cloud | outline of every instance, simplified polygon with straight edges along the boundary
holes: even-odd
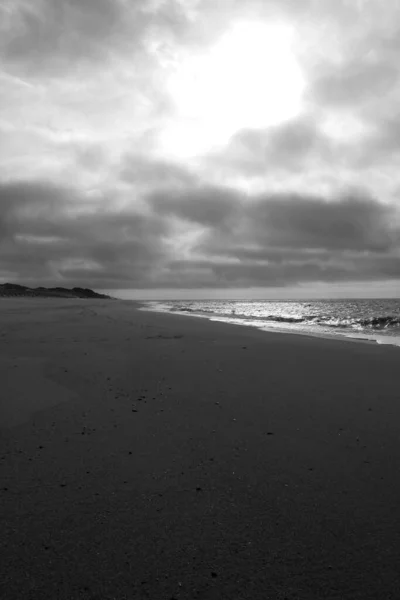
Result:
[[[88,281],[98,286],[100,282],[107,287],[115,281],[133,285],[139,280],[151,280],[153,270],[162,260],[165,251],[163,245],[164,224],[155,216],[151,219],[127,207],[124,211],[107,207],[106,199],[99,205],[90,199],[77,195],[75,191],[43,183],[3,184],[0,189],[0,223],[1,271],[18,274],[18,279],[29,281],[63,281],[67,284]]]
[[[75,71],[79,67],[111,59],[116,54],[130,54],[132,60],[145,50],[153,27],[164,28],[172,32],[178,32],[185,22],[185,12],[180,4],[173,2],[166,2],[158,5],[145,0],[139,3],[122,0],[38,0],[33,3],[26,0],[13,0],[2,7],[2,53],[6,63],[25,75],[33,76]]]
[[[129,205],[119,209],[109,207],[106,196],[100,200],[80,195],[74,190],[48,184],[47,182],[3,184],[0,189],[0,226],[1,272],[10,274],[17,273],[19,282],[36,281],[44,285],[55,281],[67,285],[85,284],[95,288],[170,287],[279,286],[297,282],[369,280],[400,277],[400,215],[393,206],[384,205],[360,193],[333,199],[297,196],[258,196],[247,199],[235,190],[201,185],[196,188],[178,189],[167,194],[151,193],[145,199],[141,211]],[[184,258],[177,242],[180,234],[185,241],[188,231],[196,233],[189,241]],[[183,224],[177,235],[176,222]]]
[[[136,185],[142,185],[150,187],[166,189],[173,188],[177,186],[195,186],[199,180],[199,176],[185,167],[167,160],[151,159],[139,154],[129,153],[122,159],[119,174],[121,180]]]
[[[383,11],[380,1],[314,0],[220,0],[145,0],[141,3],[124,0],[3,0],[0,9],[1,88],[0,149],[0,277],[24,283],[80,285],[102,288],[288,285],[295,282],[400,279],[398,140],[400,127],[397,105],[400,87],[398,53],[400,46],[396,1],[388,0]],[[206,145],[210,123],[187,123],[179,112],[179,102],[167,91],[170,74],[192,56],[201,56],[233,22],[243,21],[288,23],[294,30],[293,50],[304,73],[306,90],[300,112],[293,118],[263,129],[236,129],[230,140]],[[163,139],[178,140],[181,129],[188,144],[200,149],[195,156],[165,151]]]
[[[183,194],[167,201],[165,207],[166,212],[208,228],[194,248],[197,257],[190,263],[178,260],[171,263],[171,277],[173,281],[180,269],[193,269],[193,281],[207,281],[208,285],[257,286],[280,286],[299,282],[324,281],[379,280],[383,278],[398,278],[400,274],[400,213],[395,207],[383,204],[359,192],[332,199],[287,195],[259,196],[246,201],[230,190],[208,191],[209,207],[213,206],[217,214],[199,212],[198,207],[204,206],[199,193],[185,199]]]
[[[234,226],[234,221],[242,211],[242,207],[240,203],[240,194],[234,190],[228,188],[207,186],[203,185],[195,189],[185,189],[177,192],[173,191],[167,192],[159,192],[149,196],[147,200],[152,207],[160,214],[168,216],[174,216],[200,225],[204,225],[216,230],[223,229]]]
[[[343,107],[351,107],[358,104],[362,106],[373,100],[380,100],[399,85],[399,73],[397,65],[384,59],[386,53],[382,53],[378,60],[370,57],[353,58],[344,65],[328,67],[324,73],[313,85],[313,96],[316,103],[326,106]]]
[[[310,162],[326,163],[334,158],[336,149],[334,144],[320,128],[318,122],[310,115],[305,114],[283,123],[266,129],[247,129],[239,130],[230,140],[228,146],[222,149],[219,153],[215,153],[208,158],[209,164],[219,165],[228,170],[250,175],[265,174],[269,172],[282,170],[292,172],[298,172],[308,167]]]
[[[123,26],[123,10],[120,2],[83,0],[79,2],[72,0],[39,0],[33,3],[22,0],[16,0],[13,5],[11,3],[3,9],[3,55],[9,64],[19,66],[27,73],[31,74],[68,67],[67,61],[78,61],[83,58],[99,58],[109,50],[113,32]],[[70,62],[70,68],[76,68],[76,62]]]
[[[257,203],[248,210],[252,236],[275,246],[303,249],[323,248],[329,250],[346,250],[384,252],[390,250],[395,242],[398,242],[398,230],[392,233],[391,226],[393,215],[393,208],[379,203],[360,194],[346,196],[332,202],[316,197],[279,196],[262,203]]]

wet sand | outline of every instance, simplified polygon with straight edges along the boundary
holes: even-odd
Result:
[[[0,597],[9,600],[86,599],[217,600],[400,599],[400,477],[400,391],[399,348],[258,331],[192,317],[138,311],[134,303],[124,301],[2,298],[0,302],[0,553]]]

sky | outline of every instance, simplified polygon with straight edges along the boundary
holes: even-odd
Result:
[[[0,0],[0,283],[13,282],[31,286],[87,287],[122,297],[213,298],[380,297],[400,295],[400,4],[396,1],[363,0],[85,0]]]

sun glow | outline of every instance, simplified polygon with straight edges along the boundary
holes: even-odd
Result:
[[[263,128],[280,123],[295,116],[300,110],[305,81],[292,49],[292,32],[288,27],[280,25],[263,25],[255,23],[242,23],[233,27],[205,54],[188,58],[178,65],[168,83],[168,88],[177,109],[177,119],[165,133],[164,140],[169,148],[184,155],[200,153],[216,145],[226,143],[231,135],[242,128]]]

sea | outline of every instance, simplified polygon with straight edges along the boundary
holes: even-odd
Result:
[[[293,301],[227,300],[182,300],[148,301],[144,303],[143,310],[174,313],[230,323],[235,325],[256,327],[262,330],[286,333],[294,333],[322,337],[337,337],[400,346],[400,299],[339,299],[330,300]]]

